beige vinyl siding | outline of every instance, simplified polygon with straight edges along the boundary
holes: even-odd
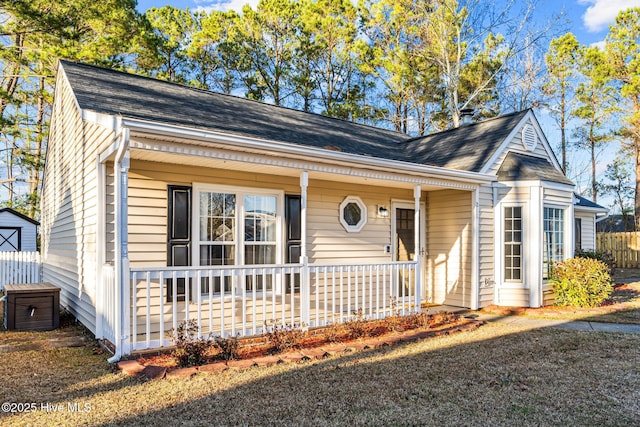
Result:
[[[529,201],[531,191],[529,187],[515,187],[499,186],[497,193],[498,200],[495,202],[503,202],[514,203],[525,202]]]
[[[494,210],[493,191],[490,184],[479,186],[479,258],[478,262],[479,274],[479,307],[484,307],[494,302],[495,277],[494,244],[495,235],[494,224]]]
[[[575,210],[574,213],[576,219],[581,219],[582,235],[582,250],[596,250],[595,233],[595,214],[588,212],[582,212],[578,210]]]
[[[542,291],[543,289],[543,298],[542,305],[545,306],[549,306],[554,304],[555,300],[555,295],[552,286],[548,284],[543,284]]]
[[[391,244],[390,227],[390,218],[376,218],[376,205],[390,206],[391,199],[412,200],[412,191],[316,180],[310,178],[308,187],[307,246],[309,261],[317,263],[336,263],[390,261],[390,255],[384,253],[384,246]],[[166,266],[167,184],[190,185],[194,183],[216,184],[230,186],[279,190],[289,194],[300,194],[299,178],[174,165],[132,160],[129,176],[129,253],[132,267]],[[339,205],[348,195],[359,196],[367,206],[368,217],[366,225],[359,233],[348,233],[339,222]]]
[[[427,192],[427,227],[429,231],[427,238],[427,283],[428,291],[433,297],[433,302],[470,308],[472,299],[472,273],[471,269],[472,251],[472,193],[468,191],[448,190]]]
[[[412,201],[412,190],[407,190],[316,180],[310,176],[308,190],[307,229],[307,246],[309,262],[330,264],[386,262],[391,260],[391,254],[384,254],[384,246],[391,244],[391,218],[377,218],[376,212],[377,204],[391,208],[391,199]],[[165,267],[167,262],[167,185],[189,185],[200,183],[247,188],[257,188],[283,191],[287,194],[300,194],[299,178],[155,163],[133,159],[129,173],[129,204],[128,208],[129,252],[132,267]],[[366,205],[368,216],[366,225],[359,233],[348,233],[339,222],[339,206],[346,196],[359,196]],[[140,282],[136,290],[137,333],[143,332],[146,322],[146,285]],[[152,332],[157,335],[160,309],[160,284],[156,281],[150,286]],[[358,306],[355,299],[334,302],[333,291],[330,283],[327,290],[328,309],[342,310],[347,316]],[[361,287],[358,292],[359,298],[377,294],[367,271],[364,280],[360,274],[357,279]],[[259,297],[255,312],[258,327],[273,317],[269,307],[264,315],[261,301]],[[324,297],[323,280],[317,285],[313,276],[311,282],[311,315],[314,320],[316,307],[315,294],[318,285]],[[391,292],[391,280],[387,272],[385,291],[379,290],[380,305],[389,304]],[[164,303],[165,331],[172,326],[173,303]],[[231,321],[232,302],[227,298],[225,302],[225,321],[228,325]],[[184,303],[178,303],[178,321],[184,319],[186,313]],[[241,304],[237,300],[235,318],[238,324],[243,314]],[[276,309],[276,317],[280,319],[282,307],[290,307],[289,293],[287,300]],[[196,304],[189,304],[189,318],[197,318]],[[214,319],[221,308],[219,299],[214,299],[213,314]],[[253,322],[253,308],[248,306],[246,313],[248,322]],[[108,199],[112,204],[112,179],[108,179]],[[208,304],[204,304],[202,316],[208,320]],[[349,282],[347,275],[342,275],[345,292]],[[356,279],[354,275],[351,280],[352,292],[355,292]],[[107,215],[108,230],[112,230],[111,215]],[[317,303],[321,312],[325,307],[323,300]],[[299,307],[298,294],[294,298],[294,306]]]
[[[413,195],[411,190],[402,190],[370,186],[362,186],[335,182],[310,180],[308,194],[308,254],[311,262],[321,263],[384,262],[391,260],[390,254],[384,254],[384,246],[392,243],[391,230],[391,218],[377,218],[377,205],[383,205],[391,209],[391,199],[413,201]],[[360,232],[354,233],[347,232],[339,221],[340,212],[339,206],[346,196],[359,196],[367,207],[367,223]]]
[[[524,307],[529,307],[529,289],[521,287],[510,287],[504,286],[499,289],[497,289],[499,305],[503,306]]]
[[[42,199],[43,279],[61,288],[60,302],[88,328],[95,333],[95,309],[97,268],[96,263],[97,183],[96,158],[102,148],[114,141],[113,131],[94,124],[83,122],[72,95],[63,78],[59,75],[51,123]]]
[[[545,204],[551,204],[570,205],[573,200],[573,192],[571,191],[555,189],[556,188],[544,188],[543,196],[543,200]]]

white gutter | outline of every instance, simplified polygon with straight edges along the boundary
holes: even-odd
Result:
[[[453,170],[440,167],[416,164],[402,161],[385,159],[341,152],[313,147],[307,147],[289,143],[241,136],[157,123],[138,119],[122,118],[122,125],[134,131],[151,135],[176,137],[206,143],[208,147],[213,143],[223,143],[226,148],[235,148],[244,151],[254,151],[262,154],[269,153],[282,156],[294,156],[321,161],[345,162],[351,165],[358,165],[387,172],[392,171],[400,173],[426,174],[464,182],[470,182],[475,184],[492,182],[496,180],[496,176],[492,174]]]

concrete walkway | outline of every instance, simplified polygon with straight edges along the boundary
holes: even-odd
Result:
[[[640,333],[640,324],[627,324],[583,321],[573,321],[549,319],[538,319],[525,316],[511,315],[497,315],[483,314],[475,315],[474,313],[473,318],[477,320],[481,320],[485,322],[535,328],[552,328],[573,330],[586,331],[623,333]]]

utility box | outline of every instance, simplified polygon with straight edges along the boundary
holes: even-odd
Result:
[[[34,331],[43,331],[55,329],[59,327],[59,297],[60,289],[49,283],[37,283],[33,284],[8,284],[4,286],[5,297],[4,318],[4,325],[7,330]]]

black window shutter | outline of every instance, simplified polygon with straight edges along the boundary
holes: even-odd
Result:
[[[300,262],[302,237],[301,226],[301,195],[285,195],[285,211],[286,233],[286,263],[296,263]],[[294,282],[293,287],[295,291],[299,291],[300,281],[299,273],[292,276]],[[292,277],[288,275],[286,278],[286,284],[287,292],[291,292],[291,281]]]
[[[167,266],[191,266],[191,187],[187,186],[178,186],[170,185],[168,188],[168,217],[167,240]],[[176,279],[176,292],[178,301],[185,301],[185,278]],[[167,279],[167,302],[172,302],[174,289],[173,283],[173,279]]]

